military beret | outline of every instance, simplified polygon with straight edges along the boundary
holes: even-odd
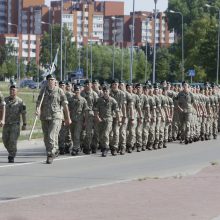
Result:
[[[186,81],[182,81],[182,85],[187,84],[187,82]]]
[[[72,84],[71,83],[70,81],[69,81],[68,81],[65,83],[67,86]]]
[[[138,87],[142,87],[142,84],[138,83],[134,86],[137,88]]]
[[[102,90],[109,90],[110,88],[108,84],[103,84],[102,86]]]
[[[120,80],[119,83],[120,84],[122,84],[126,82],[124,80]]]
[[[113,79],[111,82],[111,84],[118,83],[120,82],[116,79]]]
[[[84,84],[88,84],[92,82],[88,79],[87,78],[84,82]]]
[[[13,89],[18,87],[14,84],[10,86],[10,89]]]
[[[100,82],[96,79],[95,79],[91,82],[94,83],[98,83]]]
[[[74,91],[79,91],[80,90],[80,86],[76,84],[75,86],[74,84]]]
[[[158,83],[154,83],[153,87],[156,89],[158,89],[159,88]]]
[[[46,80],[53,79],[55,79],[55,76],[53,74],[49,74],[46,76]]]
[[[65,85],[65,82],[63,81],[59,81],[59,85]]]

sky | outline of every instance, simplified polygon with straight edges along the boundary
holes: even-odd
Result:
[[[135,0],[135,11],[153,11],[154,7],[154,0]],[[133,9],[133,0],[112,0],[115,1],[124,1],[125,5],[125,14],[130,14],[130,13]],[[168,5],[168,0],[158,0],[157,3],[157,7],[159,10],[160,11],[165,11],[167,9]],[[48,6],[51,0],[45,0],[45,2]],[[109,0],[105,0],[107,1]]]

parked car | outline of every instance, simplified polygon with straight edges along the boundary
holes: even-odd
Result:
[[[26,79],[28,80],[25,80],[21,81],[20,86],[22,88],[26,88],[24,87],[34,89],[38,88],[38,86],[37,82],[36,82],[32,80]]]

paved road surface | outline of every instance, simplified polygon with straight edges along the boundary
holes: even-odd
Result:
[[[146,152],[127,154],[123,156],[114,157],[110,155],[106,158],[100,157],[100,154],[94,155],[74,157],[66,156],[60,157],[54,161],[52,165],[45,164],[45,152],[42,141],[25,141],[19,142],[19,149],[15,164],[12,165],[7,163],[7,155],[2,145],[0,145],[0,174],[1,178],[0,185],[0,213],[5,213],[5,219],[18,220],[27,218],[9,218],[11,213],[4,211],[6,207],[21,211],[25,203],[30,211],[30,214],[35,213],[33,216],[26,219],[37,219],[35,206],[30,205],[29,201],[34,202],[41,206],[44,199],[45,204],[44,208],[49,210],[54,208],[48,207],[48,202],[53,204],[53,199],[56,203],[55,207],[57,211],[61,200],[63,205],[68,207],[63,207],[66,212],[74,212],[68,217],[63,219],[109,219],[101,214],[99,209],[82,218],[78,216],[85,212],[79,208],[84,206],[94,209],[94,202],[100,206],[104,206],[103,213],[108,213],[106,204],[110,205],[121,201],[124,210],[134,204],[134,210],[139,210],[143,205],[141,202],[142,192],[148,194],[145,198],[149,196],[150,201],[157,198],[158,204],[158,209],[167,206],[169,212],[169,200],[164,201],[165,197],[170,194],[161,190],[168,188],[176,194],[174,180],[182,180],[182,176],[189,174],[193,174],[213,163],[220,161],[220,141],[197,142],[191,145],[182,145],[175,143],[170,144],[168,149]],[[145,218],[145,212],[137,212],[144,214],[134,217],[128,210],[129,215],[122,215],[123,210],[113,207],[120,212],[110,214],[111,219],[141,219],[172,219],[158,214],[159,210],[154,208],[154,214],[152,214]],[[197,217],[193,214],[189,217],[182,215],[186,219],[211,219],[210,216],[214,217],[220,215],[220,207],[214,207],[219,209],[218,213],[211,212],[212,215],[202,216]],[[204,200],[217,196],[220,201],[220,189],[216,193],[204,191]],[[220,176],[215,174],[213,178],[209,178],[212,182],[210,189],[219,182]],[[130,192],[132,196],[130,199],[134,198],[134,202],[126,199],[126,193]],[[180,196],[175,199],[183,199],[184,195],[181,192],[181,184],[179,187]],[[78,207],[77,212],[69,207],[70,204]],[[44,219],[54,217],[45,212]],[[167,177],[169,176],[176,177],[169,179],[156,179],[160,177]],[[189,188],[187,192],[195,193],[194,188]],[[143,190],[141,191],[140,183],[148,183],[149,186],[142,184]],[[139,179],[139,181],[126,182],[132,179]],[[97,198],[93,195],[99,195],[103,190],[103,194]],[[173,216],[181,212],[174,212],[178,209],[174,209]],[[110,184],[122,182],[111,186],[104,186]],[[146,204],[146,210],[152,205]],[[203,204],[201,199],[197,202]],[[205,210],[202,205],[201,212]],[[148,193],[153,191],[153,196]],[[193,184],[196,190],[197,184]],[[71,199],[66,195],[72,195]],[[108,194],[114,190],[116,192]],[[106,198],[106,203],[102,204]],[[203,195],[200,191],[200,197]],[[173,219],[182,219],[174,217]],[[79,203],[75,199],[75,195]],[[76,218],[68,218],[72,216]]]

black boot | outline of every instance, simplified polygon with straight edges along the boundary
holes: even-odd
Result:
[[[14,157],[12,156],[8,156],[8,163],[14,163]]]

